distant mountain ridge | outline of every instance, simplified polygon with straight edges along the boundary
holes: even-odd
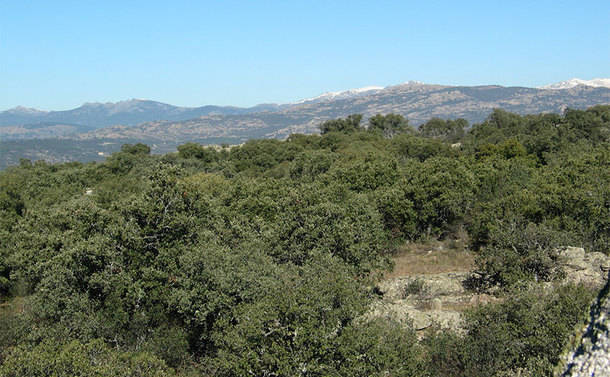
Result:
[[[293,104],[274,111],[244,114],[218,115],[203,116],[196,119],[175,122],[167,121],[146,122],[134,127],[121,126],[104,128],[80,135],[79,139],[110,138],[123,138],[181,142],[200,140],[222,137],[242,141],[251,138],[283,138],[292,133],[314,133],[318,131],[318,125],[325,120],[357,113],[363,114],[365,119],[377,114],[397,113],[405,116],[416,126],[434,117],[445,118],[465,118],[471,123],[483,121],[496,107],[520,114],[529,114],[545,112],[561,113],[567,108],[585,108],[599,104],[610,104],[610,88],[581,86],[560,90],[554,90],[518,87],[485,86],[467,87],[420,84],[412,82],[377,90],[358,92],[326,99]]]
[[[277,111],[305,104],[314,104],[353,99],[359,97],[373,96],[400,87],[409,87],[466,88],[457,86],[437,85],[432,85],[417,81],[409,81],[405,83],[389,87],[374,86],[324,93],[318,96],[285,104],[261,104],[251,107],[222,106],[208,105],[197,107],[182,107],[154,101],[141,99],[134,99],[116,102],[100,103],[86,103],[75,109],[60,111],[46,111],[20,106],[0,112],[0,126],[33,126],[40,124],[48,125],[52,123],[78,125],[86,126],[87,130],[117,125],[130,126],[153,121],[173,121],[188,120],[211,115],[239,115],[271,111]],[[547,85],[536,89],[551,90],[570,89],[580,85],[592,87],[599,87],[610,88],[610,79],[599,78],[591,80],[573,79]],[[493,85],[489,87],[503,88]]]
[[[19,106],[15,108],[0,112],[0,126],[10,126],[31,125],[54,122],[75,124],[97,128],[115,125],[136,125],[147,121],[164,120],[184,120],[212,114],[222,114],[229,115],[274,110],[280,107],[279,105],[263,104],[248,108],[243,108],[231,106],[219,106],[209,105],[191,108],[175,106],[150,100],[133,99],[112,103],[86,103],[75,109],[60,111],[43,111]]]
[[[471,122],[483,121],[495,107],[522,114],[548,112],[562,112],[567,108],[583,108],[598,104],[610,104],[610,79],[587,80],[573,79],[539,88],[505,87],[496,85],[476,86],[456,86],[427,84],[416,81],[409,81],[398,85],[383,87],[375,86],[325,93],[319,96],[287,104],[263,104],[247,108],[224,106],[181,107],[149,100],[135,99],[113,103],[86,103],[76,109],[61,111],[42,111],[35,109],[20,107],[0,112],[0,140],[16,140],[60,137],[77,139],[112,138],[172,141],[203,140],[222,138],[244,140],[253,137],[284,137],[293,132],[311,133],[317,131],[317,125],[327,119],[346,116],[355,113],[364,114],[365,118],[380,113],[397,113],[405,116],[415,125],[420,124],[433,117],[448,118],[464,118]]]

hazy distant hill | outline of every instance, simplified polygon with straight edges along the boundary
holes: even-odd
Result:
[[[40,134],[39,129],[47,129],[54,126],[69,125],[73,128],[67,129],[56,127],[54,136],[66,136],[112,125],[135,125],[145,122],[160,120],[177,121],[191,119],[212,114],[244,114],[279,109],[280,105],[260,105],[249,108],[242,108],[230,106],[205,106],[193,108],[175,106],[154,101],[134,99],[115,103],[87,103],[75,109],[63,111],[52,111],[48,112],[22,107],[0,112],[0,136],[7,138],[49,137],[46,133]],[[22,132],[8,131],[9,126],[13,128],[23,128],[31,131]]]

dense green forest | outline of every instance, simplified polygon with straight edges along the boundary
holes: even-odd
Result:
[[[577,325],[584,321],[594,292],[588,287],[568,285],[549,290],[539,284],[562,278],[557,262],[558,246],[582,246],[588,251],[610,252],[610,106],[598,106],[585,110],[568,110],[563,114],[517,115],[496,109],[484,123],[469,126],[466,121],[433,119],[416,129],[401,115],[377,115],[365,123],[359,115],[323,122],[320,135],[292,135],[286,140],[253,140],[233,148],[211,148],[192,143],[181,145],[176,153],[153,155],[145,144],[127,144],[103,162],[51,164],[25,161],[0,173],[0,376],[469,376],[550,376]],[[501,300],[467,311],[464,333],[430,332],[420,340],[412,329],[387,319],[364,316],[379,293],[374,284],[392,267],[392,255],[400,245],[432,239],[448,239],[464,233],[476,257],[476,273],[468,283],[470,289],[494,293]]]

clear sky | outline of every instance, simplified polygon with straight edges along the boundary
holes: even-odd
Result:
[[[610,0],[552,1],[382,1],[317,1],[161,1],[153,0],[57,1],[0,0],[0,111],[19,105],[49,110],[69,109],[87,102],[116,101],[133,98],[145,98],[183,106],[211,104],[244,106],[270,102],[288,102],[317,95],[323,92],[373,85],[385,86],[413,80],[429,83],[465,85],[488,84],[538,86],[575,77],[586,79],[610,76]]]

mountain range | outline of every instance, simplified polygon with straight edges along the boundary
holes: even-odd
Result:
[[[356,113],[362,113],[366,116],[390,112],[401,113],[416,123],[421,123],[432,117],[450,118],[463,117],[472,122],[482,121],[492,109],[498,107],[519,113],[562,111],[567,107],[580,107],[609,102],[610,79],[600,79],[588,80],[573,79],[539,88],[488,86],[461,86],[429,85],[415,81],[388,87],[370,87],[325,93],[319,96],[289,104],[263,104],[247,108],[224,106],[181,107],[153,101],[135,99],[113,103],[87,103],[75,109],[63,111],[44,111],[22,107],[17,107],[0,113],[0,136],[3,140],[70,136],[78,138],[112,134],[138,134],[155,139],[169,137],[160,128],[176,128],[177,123],[183,122],[191,130],[183,136],[189,137],[195,124],[204,129],[200,134],[211,136],[209,130],[226,122],[236,123],[257,128],[271,128],[279,136],[290,130],[299,129],[305,132],[312,132],[311,125],[324,119]],[[112,127],[105,130],[95,131],[106,127]]]
[[[0,165],[6,165],[8,158],[13,164],[24,150],[32,152],[23,156],[35,159],[44,158],[55,162],[70,159],[70,152],[54,158],[54,147],[50,147],[44,154],[32,150],[29,140],[44,139],[52,145],[59,144],[51,140],[61,140],[62,148],[68,148],[71,143],[85,143],[87,152],[79,155],[89,155],[98,158],[112,151],[98,145],[115,145],[115,150],[122,142],[144,142],[153,145],[153,151],[160,152],[171,150],[177,145],[189,141],[204,143],[239,143],[251,138],[283,138],[292,133],[313,133],[318,131],[318,125],[325,120],[360,113],[366,118],[381,113],[396,113],[406,116],[414,126],[433,118],[464,118],[473,123],[483,121],[495,107],[521,114],[548,112],[560,113],[569,108],[584,108],[599,104],[610,104],[610,79],[579,80],[573,79],[539,88],[517,87],[505,87],[496,85],[466,86],[432,85],[414,81],[387,87],[370,87],[325,93],[319,96],[287,104],[263,104],[247,108],[228,106],[181,107],[153,101],[135,99],[113,103],[87,103],[73,110],[59,111],[43,111],[21,107],[0,112]]]
[[[210,136],[211,129],[228,122],[259,128],[273,129],[269,136],[283,135],[291,130],[299,129],[305,132],[315,131],[315,123],[328,118],[358,113],[368,116],[378,113],[396,112],[406,116],[417,125],[432,117],[451,118],[462,117],[472,122],[482,121],[492,109],[497,107],[523,114],[549,111],[560,112],[569,107],[579,108],[602,103],[609,103],[610,79],[587,80],[573,79],[539,88],[488,86],[462,86],[430,85],[415,81],[388,87],[368,87],[337,92],[328,92],[316,97],[287,104],[263,104],[247,108],[224,106],[181,107],[149,100],[135,99],[113,103],[86,103],[75,109],[63,111],[44,111],[22,107],[17,107],[0,113],[0,138],[4,140],[57,137],[94,137],[98,135],[129,133],[135,135],[142,133],[154,139],[169,137],[159,127],[183,128],[177,125],[182,121],[192,129],[196,125],[202,129],[200,133]],[[188,137],[192,134],[191,130],[182,136]],[[151,134],[153,128],[157,134]],[[133,126],[139,126],[128,131]]]
[[[219,114],[230,115],[243,114],[279,109],[280,105],[269,105],[263,104],[248,108],[243,108],[231,106],[216,106],[210,105],[192,108],[175,106],[159,102],[148,100],[132,99],[113,103],[86,103],[77,108],[63,111],[44,111],[20,106],[0,113],[0,127],[17,126],[24,126],[29,129],[47,127],[54,124],[61,125],[69,125],[77,127],[77,131],[85,131],[115,125],[135,125],[149,121],[161,120],[175,121],[191,119],[207,115]]]

